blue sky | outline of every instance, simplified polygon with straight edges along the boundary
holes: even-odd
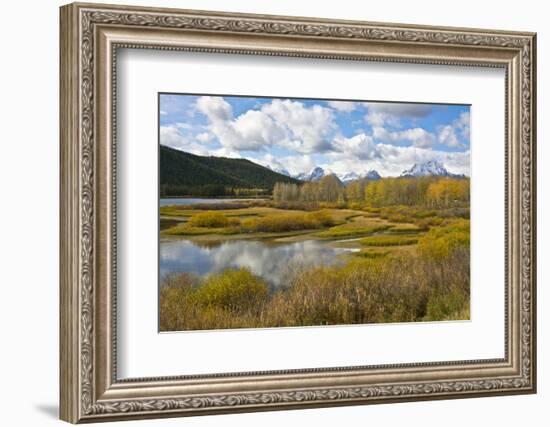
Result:
[[[242,157],[279,171],[285,170],[294,175],[309,171],[318,165],[341,176],[350,172],[361,174],[374,168],[383,176],[396,176],[416,163],[432,160],[440,161],[452,172],[470,175],[470,107],[461,105],[394,103],[363,101],[335,101],[310,99],[162,94],[159,98],[160,143],[178,149],[200,155]]]

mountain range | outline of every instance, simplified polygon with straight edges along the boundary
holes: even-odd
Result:
[[[382,178],[376,170],[369,170],[363,173],[358,173],[353,171],[338,175],[317,166],[309,172],[291,176],[286,169],[275,170],[265,167],[246,159],[208,156],[201,156],[160,145],[160,186],[189,187],[181,190],[197,194],[206,187],[211,186],[255,189],[262,189],[270,191],[277,182],[289,183],[316,182],[328,175],[336,175],[344,186],[357,179],[378,180]],[[465,175],[459,175],[449,172],[442,163],[433,160],[427,162],[414,164],[411,168],[403,171],[400,176],[405,177],[437,176],[457,178],[463,178]]]
[[[442,163],[434,160],[433,160],[422,163],[416,163],[409,169],[404,170],[400,176],[405,177],[438,176],[442,177],[463,178],[466,176],[460,174],[454,174],[448,171]],[[380,174],[375,170],[370,170],[364,173],[359,173],[351,171],[344,174],[335,174],[344,185],[352,181],[360,179],[375,180],[381,179]],[[309,172],[296,175],[293,176],[301,181],[310,181],[314,182],[319,181],[322,177],[333,173],[326,170],[319,166],[317,166]]]
[[[361,174],[354,172],[350,172],[343,174],[334,174],[325,170],[321,167],[317,166],[309,172],[296,175],[293,177],[302,181],[316,182],[325,176],[333,174],[337,176],[342,183],[346,184],[352,181],[360,179],[375,180],[381,179],[381,177],[376,170],[370,170],[365,173]]]

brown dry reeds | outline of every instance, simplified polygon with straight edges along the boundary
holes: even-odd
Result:
[[[372,258],[354,257],[344,265],[295,268],[288,274],[288,285],[283,289],[270,291],[266,283],[246,269],[230,270],[208,276],[202,280],[183,274],[168,277],[160,290],[160,326],[163,331],[183,330],[301,326],[449,320],[469,319],[470,272],[469,247],[456,237],[456,229],[447,233],[451,238],[451,243],[443,251],[445,232],[430,236],[417,253]]]

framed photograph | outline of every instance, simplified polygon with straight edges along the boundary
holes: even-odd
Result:
[[[528,33],[88,4],[73,4],[61,7],[61,347],[60,352],[61,418],[71,423],[298,408],[529,393],[536,392],[536,311],[535,34]]]

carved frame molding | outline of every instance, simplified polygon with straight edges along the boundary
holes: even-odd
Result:
[[[61,419],[74,422],[215,413],[474,396],[504,393],[532,393],[536,390],[535,291],[536,206],[535,164],[535,34],[328,20],[85,4],[70,4],[61,9]],[[338,59],[503,67],[507,72],[507,201],[507,256],[508,265],[506,355],[504,360],[474,361],[392,366],[319,369],[181,378],[137,379],[133,381],[117,381],[116,371],[116,285],[105,285],[103,278],[110,277],[116,282],[116,233],[114,229],[116,188],[113,177],[116,169],[116,153],[112,150],[116,126],[116,52],[119,47],[293,56]],[[211,391],[198,393],[186,387],[188,382],[209,384]],[[249,387],[271,375],[274,379],[273,386]],[[344,375],[349,375],[349,385],[334,379]],[[239,392],[239,380],[248,385]],[[283,385],[292,379],[292,387]]]

